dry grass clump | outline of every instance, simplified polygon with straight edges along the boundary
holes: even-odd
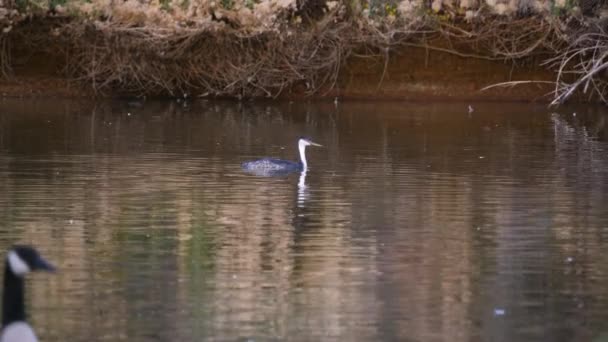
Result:
[[[212,30],[220,30],[225,26],[245,32],[260,32],[276,29],[289,23],[290,15],[296,11],[296,0],[175,0],[123,0],[119,1],[107,0],[97,0],[90,2],[73,1],[66,4],[64,9],[68,12],[75,13],[79,17],[107,26],[147,27],[154,30],[161,29],[176,31],[183,29]]]

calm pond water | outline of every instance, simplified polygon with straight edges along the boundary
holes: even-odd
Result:
[[[468,104],[352,103],[281,104],[209,102],[122,102],[93,104],[72,102],[0,100],[0,249],[19,241],[33,244],[61,269],[56,275],[34,274],[28,280],[29,315],[43,341],[608,341],[608,142],[607,112],[597,108],[559,108],[555,113],[543,106],[512,104],[473,104],[474,112],[468,114]],[[268,179],[243,173],[239,165],[244,161],[264,155],[296,159],[296,138],[303,134],[326,146],[306,150],[311,167],[307,174]]]

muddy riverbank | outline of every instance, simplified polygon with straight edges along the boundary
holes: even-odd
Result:
[[[542,1],[468,1],[436,0],[431,3],[415,0],[391,1],[311,1],[299,3],[291,0],[225,1],[208,3],[136,1],[113,2],[69,0],[50,9],[36,12],[31,5],[5,9],[0,38],[0,95],[6,97],[113,97],[124,96],[208,98],[329,98],[419,100],[481,100],[540,101],[557,104],[574,99],[606,103],[608,84],[604,70],[608,69],[608,26],[601,6],[586,8],[584,2]]]
[[[550,102],[554,86],[549,83],[555,78],[553,73],[535,65],[533,59],[526,65],[519,65],[515,63],[462,57],[449,53],[410,47],[400,49],[391,53],[388,57],[351,57],[340,71],[335,84],[309,95],[305,83],[297,83],[277,96],[282,99],[329,98],[393,100],[481,100]],[[40,58],[29,57],[26,63],[15,65],[13,76],[0,81],[0,96],[5,97],[20,97],[75,98],[141,96],[140,94],[109,89],[96,91],[89,83],[69,78],[62,73],[61,61],[47,55]],[[512,81],[528,81],[533,80],[540,82],[512,86],[483,89],[494,84]],[[187,94],[191,97],[213,97],[213,94]]]

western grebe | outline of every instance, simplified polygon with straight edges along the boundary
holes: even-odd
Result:
[[[284,174],[292,172],[307,170],[308,164],[306,159],[305,152],[307,146],[317,146],[322,147],[322,145],[316,143],[307,138],[300,138],[298,141],[298,146],[300,158],[300,162],[296,162],[285,160],[269,158],[265,158],[253,161],[245,162],[241,165],[245,171],[260,175],[264,175],[268,176]]]
[[[2,330],[0,334],[0,342],[36,342],[37,338],[32,328],[26,321],[24,297],[24,281],[23,277],[29,272],[39,270],[54,271],[54,267],[42,258],[34,248],[27,246],[14,246],[7,254],[5,264],[4,284],[2,310]]]

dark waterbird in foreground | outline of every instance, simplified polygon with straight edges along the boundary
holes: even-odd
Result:
[[[278,159],[268,158],[245,162],[242,164],[242,168],[247,172],[252,173],[257,175],[268,176],[284,175],[293,172],[306,171],[308,167],[305,152],[307,146],[315,146],[322,147],[322,145],[316,143],[305,137],[298,139],[298,146],[300,158],[299,162]]]
[[[4,280],[2,316],[2,330],[0,334],[0,342],[38,342],[37,338],[32,328],[26,321],[24,297],[24,276],[31,271],[43,270],[52,272],[56,269],[41,257],[39,253],[33,248],[29,246],[15,246],[6,254]]]

